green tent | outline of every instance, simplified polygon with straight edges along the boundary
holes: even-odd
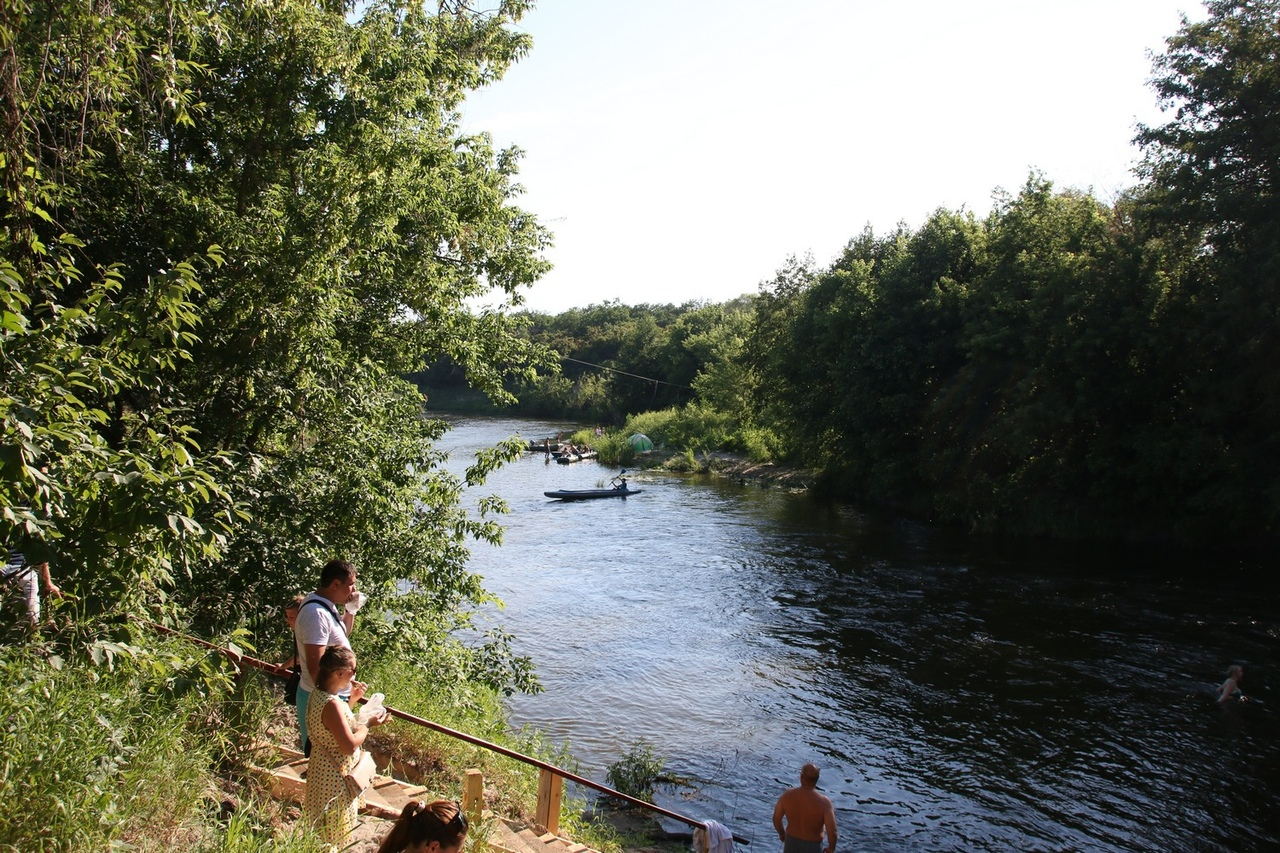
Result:
[[[635,451],[640,452],[651,451],[654,447],[653,442],[645,435],[637,432],[628,438],[628,443]]]

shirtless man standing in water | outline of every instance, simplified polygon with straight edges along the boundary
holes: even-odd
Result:
[[[784,846],[783,853],[824,853],[822,843],[824,828],[827,841],[825,853],[834,853],[837,839],[837,830],[833,806],[829,798],[816,791],[820,768],[808,762],[801,769],[801,785],[784,792],[778,800],[774,810],[773,823]]]

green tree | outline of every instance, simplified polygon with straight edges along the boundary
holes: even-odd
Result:
[[[1163,384],[1169,391],[1164,411],[1180,437],[1176,442],[1150,442],[1152,463],[1167,471],[1174,468],[1190,515],[1203,527],[1275,531],[1280,520],[1280,492],[1270,460],[1280,451],[1280,382],[1273,367],[1280,355],[1280,46],[1280,4],[1272,0],[1210,0],[1205,21],[1184,23],[1155,64],[1154,87],[1170,117],[1164,124],[1141,128],[1138,137],[1146,152],[1143,172],[1148,181],[1138,207],[1141,226],[1175,258],[1157,319],[1165,326],[1181,357],[1171,360],[1176,370]]]
[[[465,567],[466,541],[500,535],[489,516],[501,503],[482,500],[479,519],[462,512],[459,495],[515,451],[508,445],[478,460],[461,480],[445,473],[434,445],[445,426],[423,419],[420,395],[399,377],[442,353],[464,368],[470,381],[500,399],[507,374],[529,373],[547,354],[520,336],[520,322],[505,311],[472,313],[466,300],[495,290],[513,306],[543,270],[547,232],[515,205],[518,150],[496,151],[487,136],[461,134],[457,110],[468,91],[495,79],[528,48],[529,38],[511,28],[529,4],[503,0],[486,12],[444,2],[430,15],[421,4],[388,0],[355,6],[311,0],[174,4],[139,0],[121,4],[4,4],[0,19],[3,222],[4,491],[6,536],[19,527],[51,549],[76,586],[104,606],[130,596],[129,612],[148,612],[168,600],[226,627],[273,609],[289,594],[313,584],[318,566],[335,553],[355,560],[367,585],[392,609],[413,610],[417,634],[437,646],[456,624],[448,614],[485,596]],[[395,584],[406,579],[413,593],[401,598]],[[280,633],[275,617],[262,630]]]
[[[1005,197],[987,221],[986,260],[964,308],[964,367],[956,373],[935,416],[937,458],[948,462],[937,467],[944,505],[952,502],[948,515],[967,514],[971,523],[994,527],[1006,525],[1038,530],[1090,504],[1089,460],[1092,444],[1112,427],[1103,417],[1111,387],[1128,387],[1131,378],[1125,358],[1113,358],[1121,315],[1114,314],[1122,282],[1110,276],[1114,242],[1112,212],[1086,192],[1055,192],[1050,182],[1034,175],[1016,197]]]

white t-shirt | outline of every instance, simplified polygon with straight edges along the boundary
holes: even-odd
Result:
[[[309,693],[316,689],[314,681],[306,667],[305,645],[317,645],[322,646],[339,645],[347,648],[351,648],[337,605],[320,595],[312,593],[303,601],[295,623],[295,642],[298,658],[302,662],[299,688]],[[319,605],[311,604],[315,600]]]
[[[34,625],[39,619],[41,605],[39,594],[39,584],[34,567],[27,564],[23,552],[9,550],[7,563],[2,573],[4,579],[2,583],[7,603],[24,606],[26,611],[21,617],[29,621]]]

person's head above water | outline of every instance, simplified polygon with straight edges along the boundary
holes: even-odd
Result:
[[[814,763],[806,763],[801,770],[801,781],[804,786],[816,787],[819,778],[820,772],[819,768]]]

